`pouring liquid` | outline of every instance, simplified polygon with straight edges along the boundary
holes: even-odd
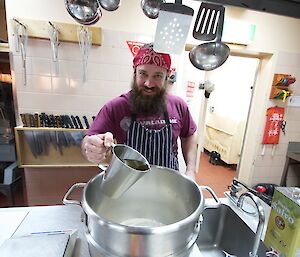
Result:
[[[145,171],[149,169],[149,166],[143,162],[141,161],[129,159],[125,159],[123,160],[126,165],[134,169],[141,171]]]

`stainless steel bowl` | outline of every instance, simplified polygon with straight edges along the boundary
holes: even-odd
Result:
[[[86,224],[90,240],[89,243],[92,248],[98,248],[112,256],[150,257],[179,256],[183,256],[190,251],[197,238],[200,228],[199,221],[200,215],[204,208],[204,199],[201,190],[196,183],[174,170],[162,167],[152,166],[150,171],[146,174],[118,199],[113,199],[108,197],[99,190],[103,175],[99,174],[87,183],[84,187],[81,204],[83,209],[86,214]]]

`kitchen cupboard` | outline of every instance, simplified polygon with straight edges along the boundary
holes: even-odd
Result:
[[[86,160],[81,153],[80,145],[86,129],[56,128],[49,128],[42,127],[38,128],[32,127],[15,127],[16,149],[19,163],[19,167],[62,167],[95,166]]]
[[[24,168],[26,194],[25,198],[28,206],[45,205],[51,205],[62,204],[62,200],[66,192],[73,184],[81,182],[87,182],[92,178],[100,171],[97,166],[87,161],[82,155],[80,146],[82,137],[84,136],[85,129],[49,128],[42,127],[38,128],[32,127],[15,127],[16,149],[18,158],[19,166]],[[72,196],[76,199],[80,199],[81,192],[77,192]]]

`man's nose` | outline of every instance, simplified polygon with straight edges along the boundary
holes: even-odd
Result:
[[[149,87],[154,86],[154,82],[153,81],[151,78],[147,78],[144,83],[144,85]]]

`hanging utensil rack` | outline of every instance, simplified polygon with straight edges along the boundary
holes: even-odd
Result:
[[[44,39],[49,40],[49,21],[32,20],[20,18],[13,18],[16,20],[25,25],[27,29],[27,33],[29,38],[33,38]],[[77,32],[79,25],[50,21],[59,31],[59,42],[67,42],[78,43]],[[89,29],[92,33],[93,37],[92,38],[92,45],[101,46],[102,40],[102,31],[100,27],[90,26]],[[12,26],[15,26],[15,22],[12,18]]]

